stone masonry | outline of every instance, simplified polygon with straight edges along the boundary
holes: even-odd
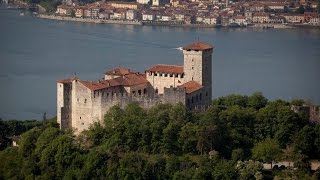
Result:
[[[212,55],[214,47],[206,43],[200,42],[195,42],[183,47],[184,62],[184,66],[158,64],[146,69],[144,74],[124,68],[117,68],[106,72],[103,80],[93,81],[83,81],[76,77],[57,81],[57,119],[61,129],[72,128],[76,133],[88,129],[92,123],[102,121],[106,113],[112,106],[117,105],[123,108],[130,102],[136,102],[142,107],[147,109],[160,103],[183,103],[187,108],[197,110],[205,109],[210,105],[212,97]]]

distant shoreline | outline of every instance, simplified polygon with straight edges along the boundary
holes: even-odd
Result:
[[[271,28],[280,29],[287,29],[296,28],[295,26],[280,24],[254,24],[251,26],[241,26],[231,27],[218,25],[200,24],[186,24],[171,22],[166,22],[158,21],[160,22],[144,21],[140,21],[120,20],[110,20],[100,19],[80,18],[76,18],[59,16],[40,14],[39,13],[36,17],[44,19],[56,20],[63,21],[82,22],[87,23],[108,24],[112,24],[133,25],[138,25],[143,26],[141,25],[152,26],[162,26],[179,27],[200,28],[221,28],[219,27],[228,28],[263,28],[267,29]]]
[[[88,23],[106,24],[116,24],[133,25],[141,25],[143,24],[139,21],[135,21],[121,20],[110,20],[98,19],[80,18],[64,17],[60,16],[48,15],[43,14],[39,14],[35,17],[46,19],[56,20],[65,21],[81,22]]]

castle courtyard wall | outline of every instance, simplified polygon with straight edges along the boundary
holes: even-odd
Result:
[[[163,94],[164,92],[164,88],[176,87],[182,85],[184,81],[184,75],[182,74],[170,73],[152,72],[147,72],[146,75],[146,79],[147,79],[156,91],[156,89],[158,90],[158,94]]]

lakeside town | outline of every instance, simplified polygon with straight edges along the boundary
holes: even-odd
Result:
[[[70,0],[65,0],[50,14],[38,5],[39,13],[40,18],[74,21],[102,23],[132,24],[141,25],[161,25],[201,27],[244,27],[251,26],[255,27],[272,28],[313,27],[320,28],[320,2],[316,1],[298,0],[300,1],[277,0],[249,1],[240,1],[236,2],[228,0],[138,0],[135,2],[113,1],[99,1],[91,3],[81,3]]]

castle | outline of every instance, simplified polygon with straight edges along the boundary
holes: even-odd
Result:
[[[149,108],[160,103],[175,103],[182,102],[187,108],[198,110],[205,109],[210,105],[212,98],[212,60],[213,46],[203,42],[195,42],[183,47],[184,62],[183,66],[171,65],[155,65],[145,70],[144,74],[124,68],[118,68],[105,72],[104,80],[99,80],[94,82],[81,80],[76,77],[57,81],[57,119],[61,129],[69,128],[73,128],[76,132],[80,132],[89,128],[92,123],[103,120],[105,114],[111,106],[118,105],[122,108],[131,102],[137,102],[142,108]]]

